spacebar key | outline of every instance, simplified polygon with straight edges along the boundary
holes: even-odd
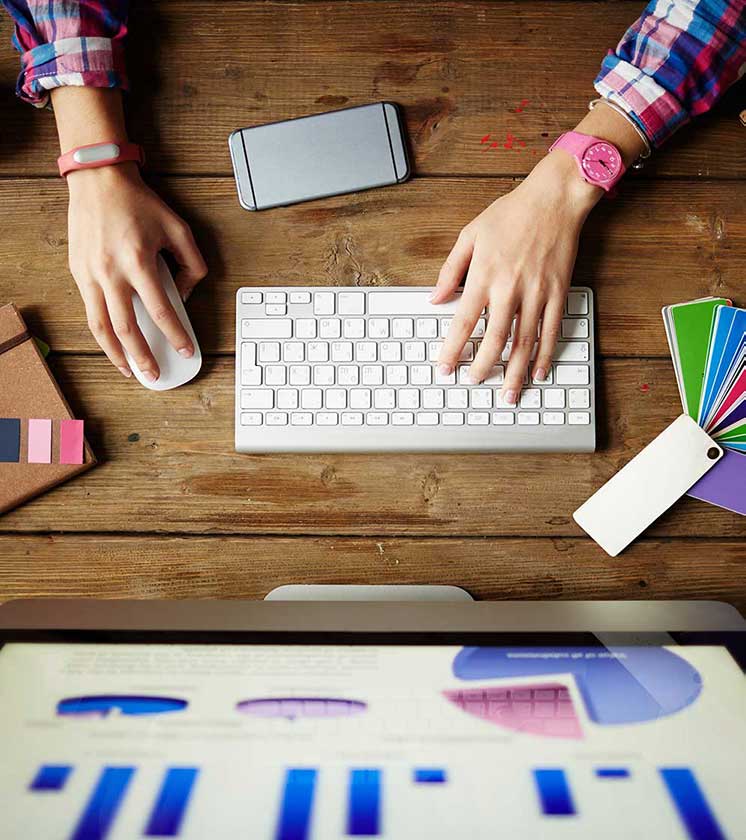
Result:
[[[454,314],[460,300],[460,296],[449,302],[435,306],[428,301],[432,290],[418,292],[370,292],[367,296],[369,315],[414,315],[419,313],[434,314]]]
[[[292,321],[288,319],[263,318],[261,319],[243,319],[241,323],[242,333],[242,338],[269,338],[284,339],[292,337]]]

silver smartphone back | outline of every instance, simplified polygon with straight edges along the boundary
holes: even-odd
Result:
[[[399,109],[392,103],[382,102],[237,130],[230,134],[229,143],[240,205],[249,211],[293,204],[318,198],[399,183],[409,178],[410,170]]]

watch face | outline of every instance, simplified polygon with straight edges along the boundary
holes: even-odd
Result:
[[[619,175],[622,165],[620,154],[614,146],[605,142],[599,142],[591,145],[585,152],[582,159],[582,166],[589,179],[597,183],[604,183],[612,181]]]

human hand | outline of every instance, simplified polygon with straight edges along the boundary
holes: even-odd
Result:
[[[161,249],[170,250],[180,267],[173,280],[184,300],[206,273],[206,266],[187,224],[168,207],[142,180],[135,163],[123,164],[71,172],[67,178],[70,194],[68,220],[69,266],[84,302],[89,327],[99,345],[113,364],[128,378],[131,374],[124,352],[125,347],[147,380],[156,381],[160,374],[157,364],[136,322],[132,301],[132,292],[137,292],[149,314],[173,348],[186,358],[193,356],[194,346],[169,301],[159,277],[156,258]]]
[[[563,151],[556,150],[543,159],[517,188],[494,202],[463,229],[442,268],[431,301],[436,304],[449,300],[466,273],[465,288],[439,356],[440,373],[451,374],[485,306],[490,306],[485,335],[469,371],[470,381],[478,383],[489,377],[508,340],[514,316],[516,320],[509,359],[502,388],[503,399],[507,405],[516,405],[541,324],[541,330],[533,372],[535,380],[544,380],[551,367],[552,355],[560,330],[564,304],[576,257],[580,231],[589,212],[603,194],[601,189],[586,183],[579,177],[575,161]]]

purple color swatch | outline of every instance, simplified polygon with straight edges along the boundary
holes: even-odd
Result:
[[[746,455],[735,451],[725,450],[724,457],[710,470],[689,490],[688,495],[698,499],[746,516]]]

